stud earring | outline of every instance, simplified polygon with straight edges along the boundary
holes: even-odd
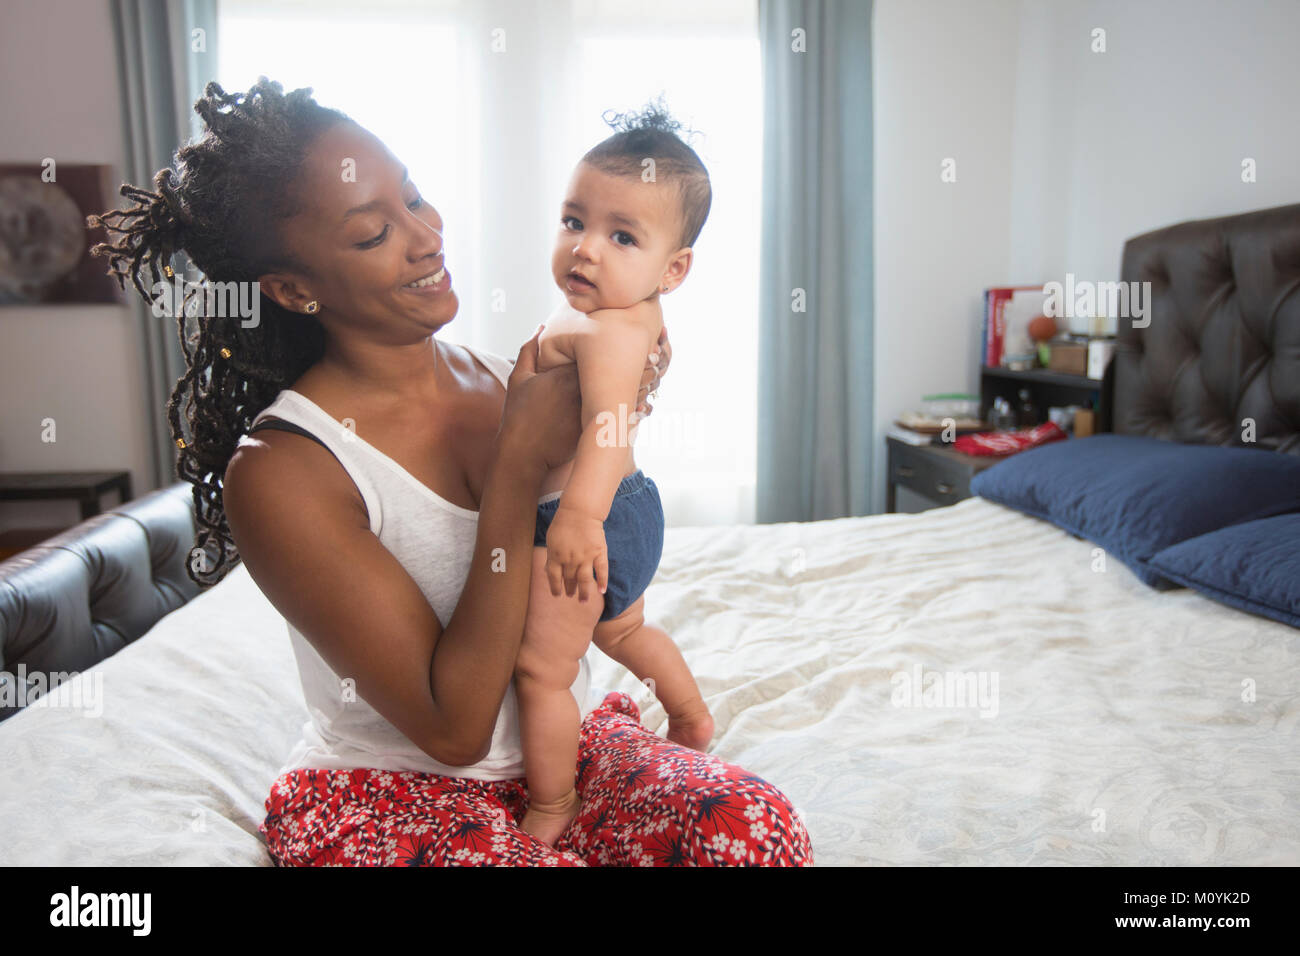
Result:
[[[304,307],[304,311],[308,314],[314,314],[319,311],[319,303],[315,300],[313,300]]]

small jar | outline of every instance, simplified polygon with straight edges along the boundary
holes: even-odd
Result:
[[[995,431],[1010,431],[1015,429],[1017,424],[1016,416],[1007,400],[999,395],[994,401],[990,409],[989,420],[991,428]]]

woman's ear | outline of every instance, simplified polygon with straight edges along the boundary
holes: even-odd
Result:
[[[260,277],[258,281],[261,293],[286,310],[299,313],[307,313],[307,304],[315,299],[303,284],[300,278],[291,274],[281,273],[272,273]]]
[[[684,281],[689,272],[693,259],[693,250],[689,247],[685,247],[674,253],[663,273],[659,284],[660,294],[665,294],[674,290]]]

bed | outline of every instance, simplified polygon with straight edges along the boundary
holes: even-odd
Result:
[[[918,514],[723,528],[671,528],[646,606],[683,648],[718,721],[712,751],[767,778],[789,795],[809,828],[818,865],[1284,865],[1300,861],[1300,629],[1226,605],[1191,587],[1155,589],[1115,559],[1099,572],[1097,543],[985,497]],[[0,671],[81,670],[78,676],[0,722],[0,865],[271,865],[257,830],[274,773],[298,735],[306,713],[284,624],[241,566],[215,588],[196,596],[185,576],[187,487],[174,485],[0,566]],[[1156,303],[1149,328],[1121,330],[1112,388],[1115,430],[1161,442],[1214,446],[1234,443],[1218,382],[1258,425],[1256,456],[1300,456],[1300,205],[1158,229],[1126,243],[1122,277],[1155,283]],[[639,699],[647,726],[664,732],[664,713],[629,674],[594,653],[593,682]],[[74,690],[101,713],[69,705]],[[1189,355],[1208,335],[1219,347]]]

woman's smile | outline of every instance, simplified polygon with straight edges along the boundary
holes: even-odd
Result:
[[[445,292],[450,289],[450,277],[444,265],[436,271],[401,287],[406,291],[422,295],[435,295]]]

